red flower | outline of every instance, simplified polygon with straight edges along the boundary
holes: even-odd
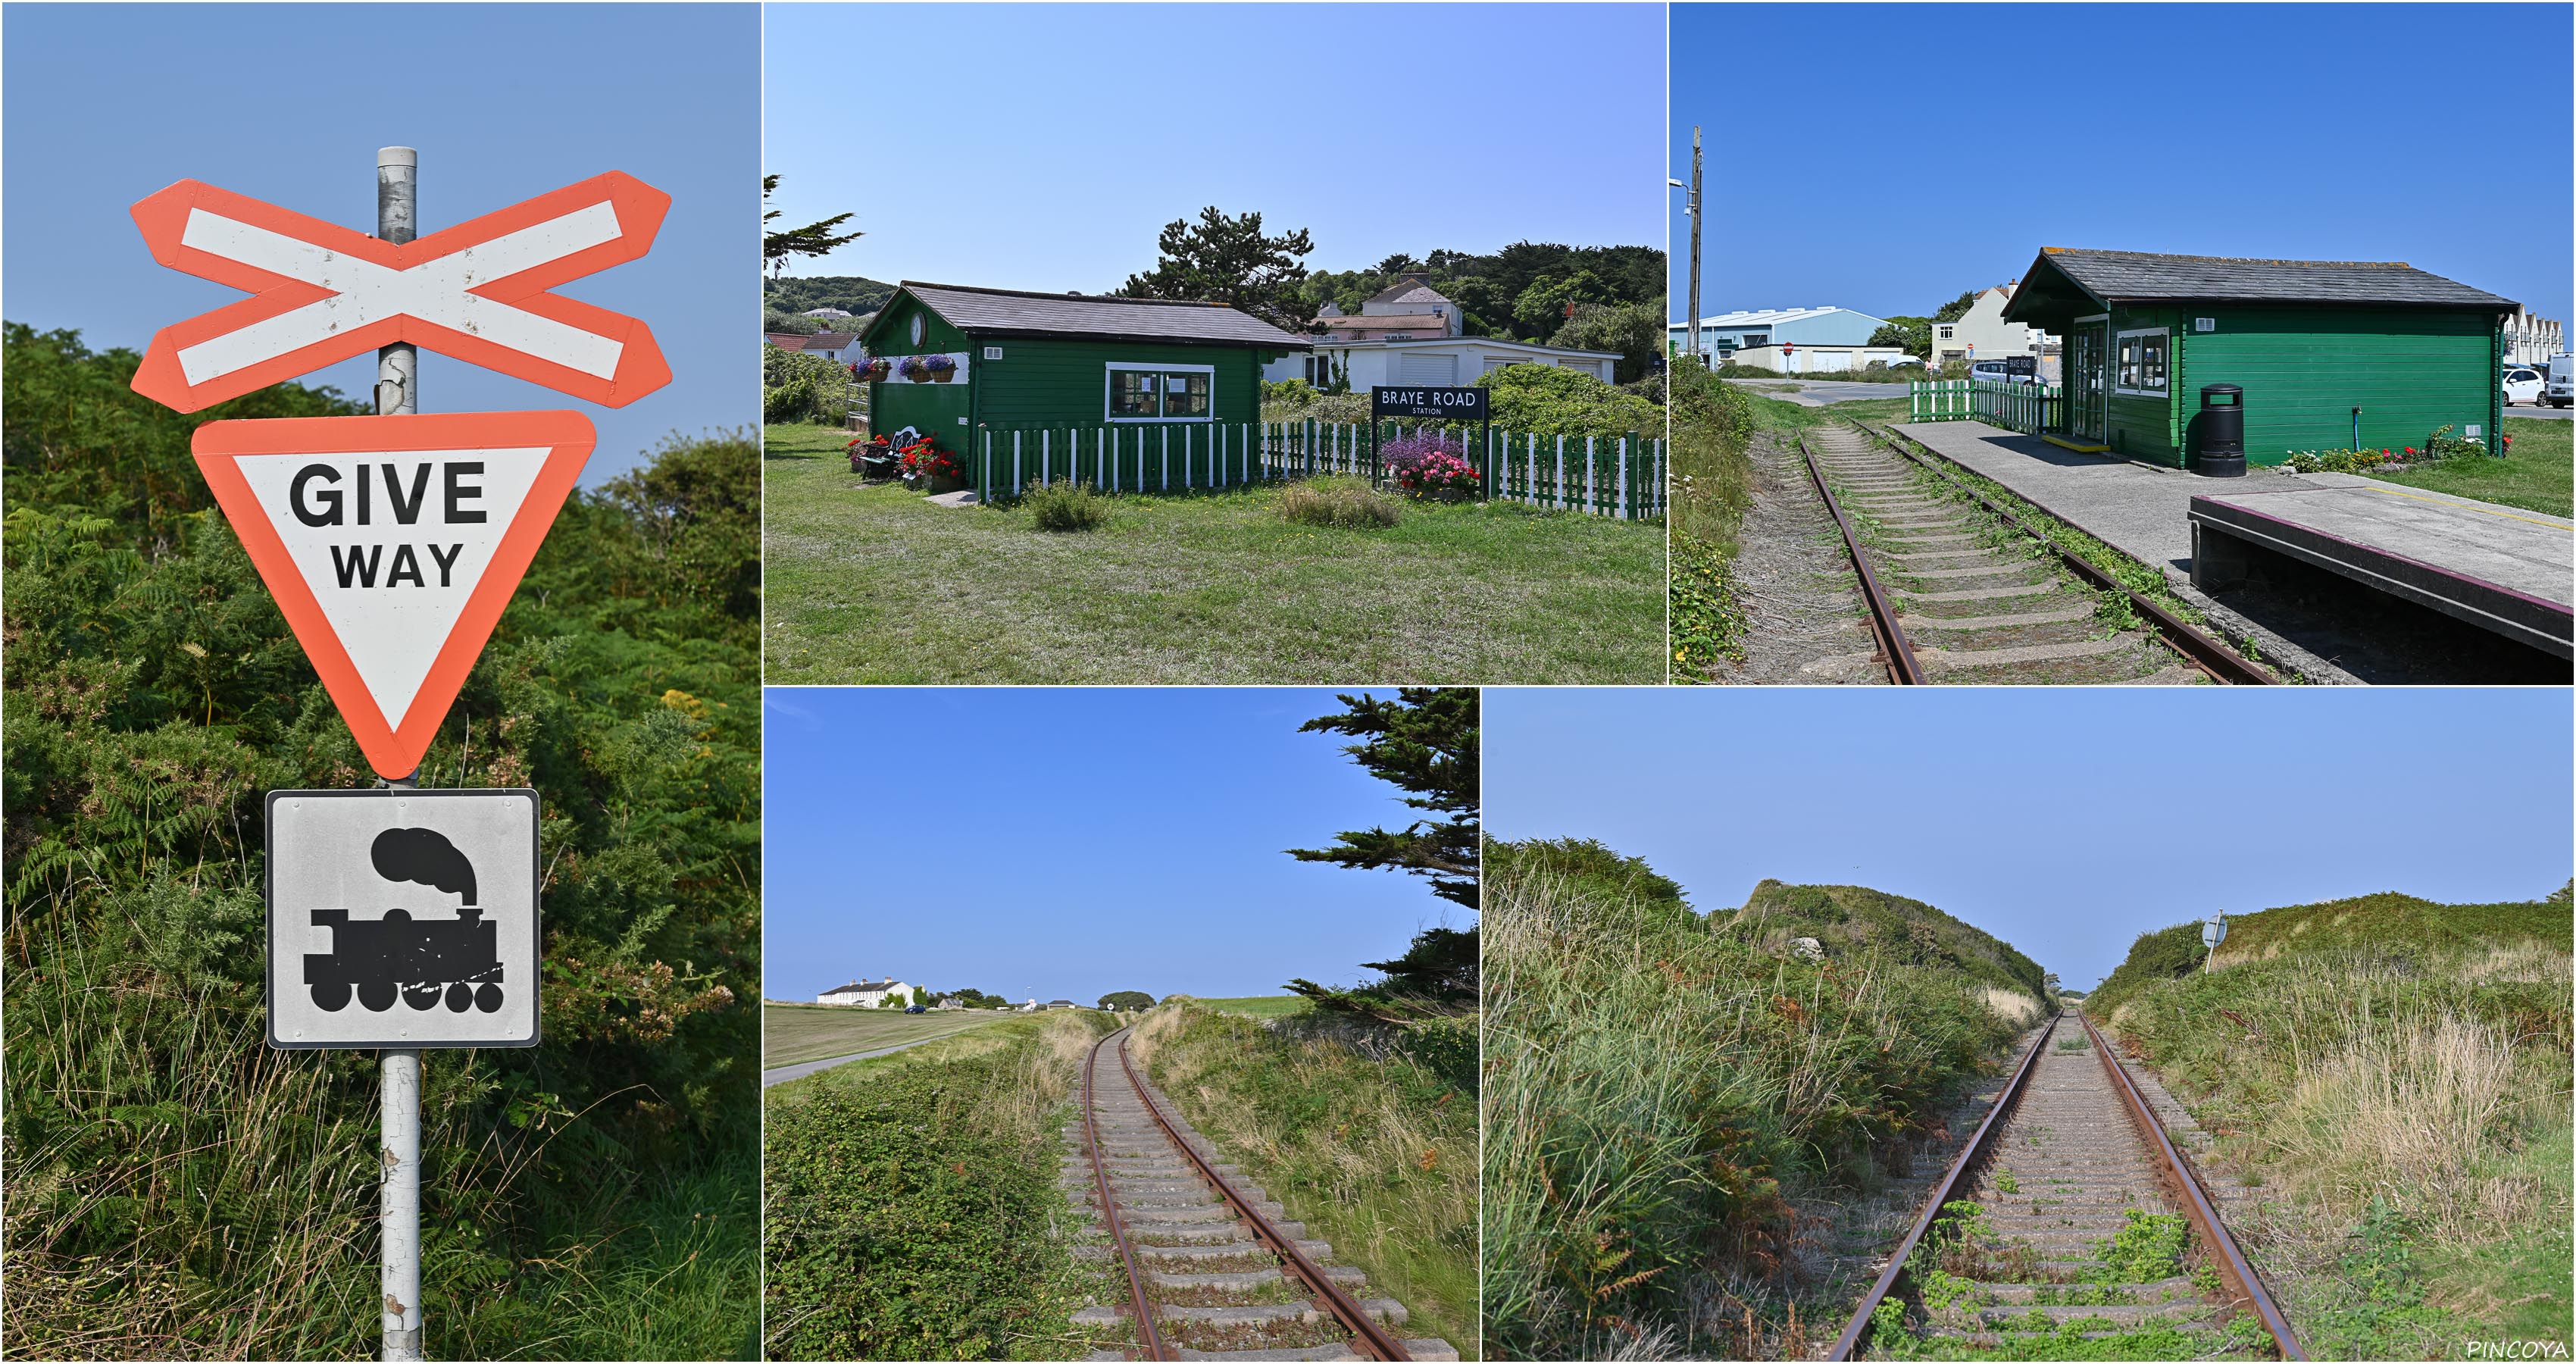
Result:
[[[2409,456],[2413,456],[2418,453],[2414,447],[2404,447],[2405,453]]]

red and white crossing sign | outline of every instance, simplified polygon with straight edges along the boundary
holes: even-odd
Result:
[[[546,292],[560,284],[646,255],[670,204],[670,196],[621,172],[610,172],[400,245],[193,180],[182,180],[134,205],[132,213],[158,263],[257,295],[158,331],[133,380],[133,390],[182,412],[193,412],[389,344],[408,342],[604,405],[621,407],[669,383],[670,369],[644,321]]]
[[[216,498],[374,770],[388,779],[412,775],[593,449],[596,431],[585,417],[571,410],[499,413],[371,416],[210,422],[194,432],[193,453]]]

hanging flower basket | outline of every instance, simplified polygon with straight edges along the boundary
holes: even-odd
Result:
[[[931,383],[947,383],[952,379],[957,367],[955,361],[946,355],[934,355],[927,358],[925,364]]]
[[[914,382],[927,382],[930,372],[928,364],[924,357],[912,356],[903,359],[897,369],[904,379]]]

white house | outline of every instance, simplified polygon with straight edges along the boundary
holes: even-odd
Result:
[[[902,1003],[909,1003],[913,987],[891,978],[877,981],[854,982],[823,993],[817,999],[817,1004],[876,1008],[885,1007],[890,997],[903,996]]]
[[[2504,325],[2505,363],[2545,368],[2551,357],[2567,349],[2563,326],[2560,321],[2534,316],[2526,307],[2518,306]]]
[[[1470,385],[1481,375],[1519,362],[1578,369],[1614,383],[1617,354],[1566,349],[1500,338],[1464,336],[1464,310],[1430,286],[1426,272],[1406,272],[1391,286],[1364,302],[1359,314],[1345,314],[1329,303],[1317,318],[1323,330],[1310,353],[1285,357],[1264,369],[1265,381],[1301,379],[1318,388],[1330,388],[1339,380],[1358,393],[1376,386],[1407,385],[1457,386]]]
[[[830,307],[819,307],[803,311],[800,316],[812,318],[848,318],[854,315],[848,311]]]
[[[2022,324],[2003,321],[2002,313],[2017,287],[2018,280],[1980,291],[1969,311],[1952,322],[1933,322],[1930,361],[1935,367],[1953,361],[1966,362],[2056,353],[2056,338]]]

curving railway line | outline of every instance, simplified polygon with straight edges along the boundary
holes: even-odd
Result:
[[[1127,1055],[1128,1030],[1122,1029],[1096,1042],[1084,1063],[1079,1150],[1065,1157],[1064,1184],[1107,1240],[1093,1251],[1116,1261],[1123,1276],[1125,1302],[1089,1306],[1072,1317],[1075,1327],[1102,1334],[1132,1333],[1132,1343],[1094,1353],[1091,1359],[1310,1360],[1457,1360],[1457,1351],[1442,1339],[1402,1339],[1390,1329],[1405,1324],[1407,1310],[1395,1300],[1362,1298],[1366,1274],[1356,1267],[1331,1264],[1330,1245],[1306,1238],[1304,1227],[1214,1150],[1147,1081]]]
[[[1918,1215],[1826,1357],[1837,1361],[1869,1357],[1874,1335],[1903,1320],[1903,1353],[1966,1356],[2010,1349],[2018,1334],[2070,1332],[2090,1340],[2148,1331],[2173,1331],[2171,1358],[2306,1358],[2296,1336],[2140,1090],[2089,1018],[2073,1009],[2052,1019]],[[1900,1352],[1879,1336],[1880,1353]]]
[[[1854,565],[1876,653],[1894,683],[2187,684],[2197,682],[2268,684],[2271,675],[2144,596],[2134,593],[1944,471],[1913,460],[1847,425],[1819,427],[1798,441],[1809,473]]]

